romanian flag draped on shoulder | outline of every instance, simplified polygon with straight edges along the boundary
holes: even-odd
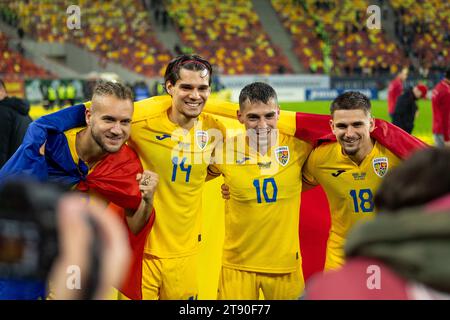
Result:
[[[64,131],[71,128],[85,125],[84,115],[85,105],[80,104],[40,118],[30,125],[22,144],[16,152],[0,171],[0,182],[19,176],[30,176],[40,181],[50,181],[57,182],[70,187],[75,186],[79,190],[85,192],[92,190],[99,194],[112,203],[110,207],[119,215],[126,225],[124,208],[135,210],[139,207],[141,200],[141,195],[135,175],[143,170],[137,154],[125,144],[118,152],[109,154],[90,171],[84,162],[80,161],[78,165],[74,163]],[[129,231],[129,238],[133,251],[132,268],[139,271],[137,275],[130,271],[122,289],[122,293],[131,298],[137,299],[141,298],[140,281],[136,282],[140,274],[140,264],[142,260],[142,253],[146,237],[154,221],[154,213],[146,226],[139,234],[135,235]],[[45,157],[40,152],[40,148],[45,142]]]
[[[31,124],[25,136],[22,144],[0,171],[0,179],[16,176],[31,176],[41,181],[52,181],[71,186],[77,185],[77,189],[84,191],[93,189],[112,202],[121,207],[135,209],[139,206],[141,199],[140,192],[134,176],[130,178],[130,174],[142,172],[142,167],[135,152],[130,147],[125,146],[115,153],[109,154],[88,174],[88,167],[80,160],[79,164],[74,164],[64,131],[74,127],[85,125],[84,118],[84,110],[85,106],[81,104],[68,108],[59,112],[42,117]],[[45,157],[40,152],[40,147],[45,144]]]

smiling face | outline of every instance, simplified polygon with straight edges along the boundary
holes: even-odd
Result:
[[[252,140],[256,142],[257,146],[264,148],[270,146],[273,142],[271,139],[271,135],[276,133],[277,125],[279,117],[280,109],[274,98],[271,98],[265,103],[261,101],[253,101],[247,100],[241,104],[241,109],[237,111],[237,115],[239,122],[245,125],[247,132],[247,136]]]
[[[370,152],[373,146],[370,134],[374,129],[374,121],[368,112],[361,109],[355,109],[351,110],[335,110],[330,121],[331,130],[333,131],[345,154],[358,161],[362,161],[366,155]]]
[[[243,103],[241,109],[237,113],[238,118],[240,122],[245,125],[246,129],[254,129],[257,134],[270,134],[271,129],[276,129],[279,116],[280,109],[276,102],[274,98],[271,98],[266,104],[260,101],[256,101],[252,102],[248,100]]]
[[[177,116],[181,115],[188,119],[193,119],[198,117],[202,111],[211,91],[209,83],[209,78],[210,76],[206,69],[198,71],[189,70],[182,68],[179,73],[180,76],[174,85],[169,81],[166,82],[167,91],[172,97],[172,110]]]
[[[125,99],[120,99],[112,95],[108,96],[95,96],[92,100],[92,107],[86,111],[86,120],[87,126],[92,138],[101,149],[106,152],[113,153],[119,151],[123,144],[128,140],[131,129],[131,122],[133,111],[133,104],[131,100]]]

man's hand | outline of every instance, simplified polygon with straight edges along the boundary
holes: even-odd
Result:
[[[138,234],[144,227],[149,220],[153,211],[153,199],[159,179],[159,175],[149,170],[145,170],[142,174],[140,173],[136,175],[136,179],[139,184],[139,188],[142,196],[142,200],[137,210],[133,210],[129,209],[125,210],[126,214],[126,218],[128,226],[133,234]]]
[[[141,192],[142,198],[146,204],[153,206],[153,197],[156,190],[157,185],[159,181],[159,177],[158,174],[148,170],[143,170],[145,171],[141,174],[137,174],[136,178],[139,182],[139,188]]]
[[[131,251],[126,230],[118,216],[106,209],[94,203],[87,205],[82,201],[83,197],[78,194],[67,194],[59,201],[57,214],[59,239],[59,252],[49,276],[49,281],[51,285],[53,298],[58,300],[83,299],[88,294],[83,286],[76,290],[68,286],[71,275],[68,270],[79,270],[80,283],[84,283],[93,270],[91,268],[92,242],[95,238],[93,232],[95,232],[88,220],[88,216],[94,221],[98,229],[96,231],[101,239],[99,257],[101,268],[98,272],[97,287],[93,295],[93,299],[108,299],[112,287],[120,287],[127,274],[131,257]]]
[[[229,200],[230,199],[230,195],[229,186],[225,184],[222,184],[221,187],[222,198],[226,200]]]

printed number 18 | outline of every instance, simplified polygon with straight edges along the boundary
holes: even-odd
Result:
[[[350,190],[350,194],[353,200],[354,207],[355,213],[359,213],[360,208],[362,212],[366,213],[373,212],[374,207],[373,196],[372,191],[369,189],[360,189],[358,195],[357,194],[356,190]]]

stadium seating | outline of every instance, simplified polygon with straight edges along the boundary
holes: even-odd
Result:
[[[73,42],[99,55],[103,64],[111,61],[121,64],[134,71],[150,77],[163,75],[165,64],[171,59],[170,54],[157,40],[153,30],[148,22],[148,15],[140,0],[112,0],[107,2],[82,0],[78,3],[81,9],[81,29],[68,30],[66,9],[73,3],[69,0],[17,1],[6,0],[9,7],[18,13],[19,23],[28,35],[33,36],[37,41],[46,42]]]
[[[252,8],[252,2],[247,0],[224,0],[219,2],[203,0],[196,1],[186,0],[171,0],[166,2],[166,7],[172,19],[176,24],[181,39],[187,45],[219,67],[224,74],[270,74],[279,73],[282,68],[284,72],[291,73],[292,69],[287,59],[275,45],[271,43],[268,36],[263,29],[258,16]]]
[[[68,30],[67,25],[67,8],[73,3],[69,0],[17,1],[5,0],[1,3],[3,18],[24,29],[26,33],[39,41],[52,42],[72,42],[97,54],[102,65],[110,61],[119,63],[136,72],[151,77],[163,75],[164,69],[171,56],[168,50],[156,39],[155,32],[149,23],[149,17],[140,0],[77,1],[82,11],[81,26],[80,30]],[[374,75],[396,73],[402,66],[411,64],[406,52],[387,37],[383,29],[366,29],[366,9],[371,3],[367,0],[270,0],[284,26],[290,35],[294,46],[292,50],[306,69],[314,73],[329,72],[334,75]],[[207,0],[166,0],[165,7],[179,34],[183,47],[188,47],[207,58],[220,69],[222,74],[291,73],[293,69],[279,48],[271,42],[254,10],[252,0],[226,0],[218,2]],[[450,5],[440,0],[420,1],[389,0],[397,16],[397,36],[408,52],[413,52],[423,67],[441,69],[450,64]]]
[[[27,77],[47,77],[52,75],[44,69],[37,66],[22,55],[18,52],[10,50],[8,46],[8,38],[5,34],[0,31],[0,74],[15,75],[19,75]]]
[[[332,74],[372,74],[387,71],[396,72],[402,65],[409,64],[402,50],[386,37],[382,30],[367,30],[365,17],[360,14],[365,13],[369,3],[364,0],[351,1],[347,0],[318,1],[312,0],[299,1],[283,0],[272,0],[272,5],[277,12],[285,27],[291,34],[297,56],[304,66],[314,72],[323,72],[327,46],[330,46],[331,70]]]
[[[325,44],[324,44],[323,40],[319,39],[314,30],[315,24],[313,18],[307,15],[303,7],[290,1],[272,0],[272,5],[277,12],[284,26],[291,36],[293,44],[293,49],[299,60],[305,67],[313,72],[323,72],[323,54],[322,49]]]
[[[432,0],[416,2],[412,1],[395,0],[391,0],[392,6],[395,10],[398,20],[397,35],[407,48],[413,52],[423,67],[433,69],[443,69],[450,64],[450,6],[449,2],[440,0]]]

